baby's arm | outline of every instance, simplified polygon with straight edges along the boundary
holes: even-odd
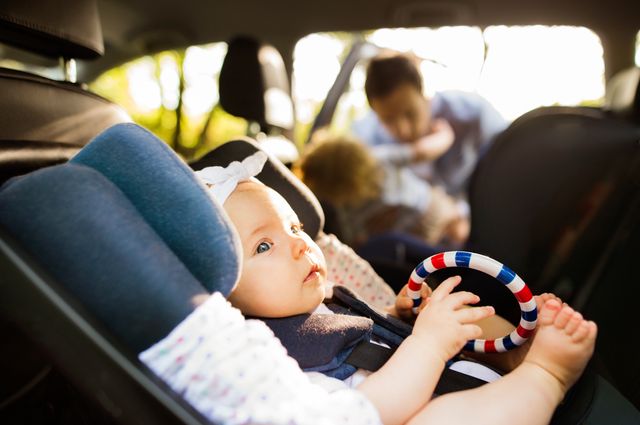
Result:
[[[342,382],[334,380],[333,389],[319,382],[311,382],[292,358],[288,357],[283,346],[262,321],[247,320],[218,293],[201,300],[201,304],[166,337],[139,355],[140,360],[152,370],[176,392],[181,395],[202,414],[215,423],[235,424],[254,423],[281,425],[314,425],[320,423],[345,423],[367,425],[380,423],[376,410],[361,392],[341,386]],[[333,378],[324,378],[328,383]]]
[[[400,346],[394,354],[381,369],[371,375],[358,387],[378,409],[383,423],[387,424],[404,423],[429,401],[447,361],[459,351],[468,339],[477,338],[481,332],[480,328],[473,323],[494,313],[493,307],[481,307],[461,308],[479,301],[477,296],[468,292],[451,293],[452,289],[460,282],[460,277],[453,277],[444,281],[431,295],[428,309],[424,309],[418,316],[412,333]]]

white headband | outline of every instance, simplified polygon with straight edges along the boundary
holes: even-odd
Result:
[[[264,165],[267,160],[267,156],[265,152],[257,151],[243,160],[242,162],[236,161],[231,162],[227,167],[215,166],[207,167],[195,173],[201,180],[207,184],[209,194],[214,198],[222,205],[241,181],[256,180],[252,178],[262,171]]]

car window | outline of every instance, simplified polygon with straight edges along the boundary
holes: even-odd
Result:
[[[225,43],[221,42],[198,46],[192,46],[180,51],[166,51],[142,57],[107,71],[90,84],[90,89],[124,107],[135,121],[152,131],[186,159],[190,159],[200,156],[221,143],[247,133],[247,124],[246,120],[232,116],[223,111],[218,104],[218,79],[220,70],[227,47]]]
[[[540,106],[559,105],[602,105],[605,85],[603,52],[600,40],[594,32],[584,27],[554,26],[492,26],[485,28],[460,26],[456,27],[380,29],[361,33],[323,33],[307,35],[298,42],[294,51],[293,88],[300,134],[307,131],[339,69],[339,65],[354,40],[363,39],[384,48],[412,52],[423,59],[421,66],[427,94],[443,90],[459,90],[477,92],[489,100],[505,118],[512,120],[526,112]],[[348,131],[351,122],[366,113],[368,107],[364,92],[365,64],[360,63],[351,74],[350,86],[339,101],[331,129],[340,132]]]

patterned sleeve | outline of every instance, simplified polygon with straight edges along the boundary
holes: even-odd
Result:
[[[339,241],[335,235],[321,234],[316,241],[326,258],[328,273],[327,280],[346,287],[355,293],[366,302],[380,309],[384,308],[395,303],[395,293],[391,288],[373,269],[369,263],[357,255],[351,248]]]
[[[306,376],[263,322],[252,320],[245,320],[241,313],[227,302],[221,294],[215,292],[165,338],[139,355],[140,360],[144,363],[205,416],[214,421],[226,424],[285,424],[290,425],[325,424],[379,424],[380,420],[376,410],[362,393],[348,388],[338,380],[331,385],[321,385],[314,383]]]

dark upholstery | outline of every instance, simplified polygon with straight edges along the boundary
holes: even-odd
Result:
[[[569,243],[570,232],[578,232],[587,222],[610,186],[628,166],[628,161],[637,153],[640,134],[637,128],[625,122],[610,118],[596,110],[564,108],[545,108],[530,113],[518,119],[502,134],[479,164],[471,183],[470,196],[472,227],[470,238],[470,248],[500,260],[518,272],[536,291],[549,289],[549,282],[561,257],[558,244],[562,241]]]
[[[273,127],[285,130],[290,130],[294,128],[293,105],[290,95],[288,75],[280,53],[273,47],[248,36],[239,36],[229,41],[228,48],[220,73],[219,82],[220,105],[230,114],[258,123],[264,133]]]
[[[91,59],[102,55],[104,51],[101,28],[96,1],[92,0],[3,0],[0,4],[0,41],[9,44],[44,55],[56,58],[60,57],[84,59]]]
[[[63,81],[57,81],[22,71],[0,68],[0,162],[0,184],[10,177],[26,173],[39,168],[64,162],[100,132],[117,123],[131,121],[125,111],[107,100],[90,92],[80,84]],[[89,59],[100,56],[103,50],[101,29],[95,0],[8,0],[0,2],[0,41],[8,45],[28,50],[33,53],[50,57],[72,59],[76,58]]]

